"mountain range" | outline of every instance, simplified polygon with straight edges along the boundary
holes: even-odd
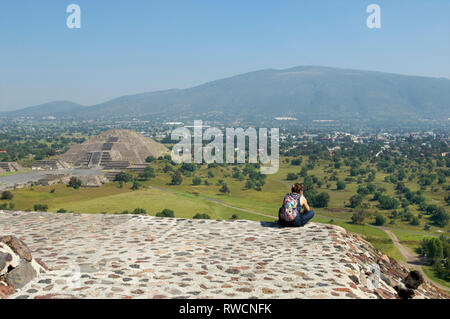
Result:
[[[388,73],[313,66],[300,66],[283,70],[267,69],[243,74],[210,82],[187,89],[175,89],[123,96],[97,105],[85,106],[66,101],[54,102],[14,111],[1,113],[0,117],[11,117],[30,116],[39,117],[52,115],[58,118],[102,119],[114,117],[165,115],[174,118],[182,114],[190,114],[194,116],[209,114],[246,117],[260,117],[289,116],[312,119],[355,119],[398,120],[445,119],[450,117],[450,79],[403,75]]]

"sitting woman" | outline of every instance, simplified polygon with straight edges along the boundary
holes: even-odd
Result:
[[[306,199],[303,195],[303,185],[298,183],[292,186],[291,193],[286,195],[284,199],[283,204],[279,211],[279,222],[281,226],[286,227],[302,227],[310,220],[314,217],[314,212],[310,208]],[[302,213],[302,207],[304,208]]]

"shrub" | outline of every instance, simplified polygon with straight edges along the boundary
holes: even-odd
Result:
[[[48,205],[44,204],[45,205],[41,204],[35,204],[34,207],[34,211],[38,211],[45,212],[48,210]]]
[[[380,226],[384,225],[386,222],[386,217],[381,214],[377,214],[375,220],[375,225]]]
[[[362,205],[363,197],[359,195],[354,195],[348,200],[350,201],[349,206],[352,208],[356,208]]]
[[[238,219],[238,215],[234,214],[233,214],[231,218],[231,219],[235,220]]]
[[[363,225],[366,217],[366,213],[362,211],[357,211],[359,212],[356,212],[352,215],[351,220],[352,223],[355,224]]]
[[[131,189],[131,190],[135,191],[133,190],[139,190],[137,189],[141,188],[141,184],[136,181],[134,181],[132,186]]]
[[[337,190],[344,190],[346,187],[346,183],[342,181],[338,181],[336,184],[337,188]]]
[[[71,178],[68,184],[67,183],[67,187],[71,187],[75,189],[76,189],[80,188],[82,184],[81,180],[76,177],[71,177]]]
[[[225,182],[219,190],[221,193],[228,194],[230,193],[230,189],[228,187],[226,183]]]
[[[60,209],[56,212],[59,213],[65,213],[68,211],[63,208]]]
[[[144,169],[144,173],[140,175],[145,179],[154,178],[156,176],[154,168],[150,166],[148,166]]]
[[[202,213],[197,213],[194,217],[193,215],[193,219],[210,219],[210,216],[208,214]]]
[[[3,191],[1,197],[2,200],[12,200],[14,196],[12,192],[8,191]]]
[[[133,214],[147,214],[147,211],[145,209],[139,208],[135,208],[135,211],[134,209]]]
[[[163,209],[162,211],[156,214],[156,217],[167,217],[171,218],[175,217],[174,212],[173,210],[167,209]]]
[[[201,185],[202,181],[203,180],[199,177],[194,177],[192,181],[192,184],[195,185]]]
[[[381,209],[387,210],[392,209],[396,209],[398,208],[400,204],[398,200],[394,198],[388,196],[382,195],[384,196],[380,196],[378,200],[380,204]]]
[[[448,224],[450,217],[448,213],[446,212],[444,208],[440,207],[436,210],[435,210],[430,218],[430,220],[434,221],[435,224],[440,227],[444,227]]]
[[[420,221],[418,217],[416,216],[414,216],[411,221],[411,225],[418,226],[420,223]]]
[[[121,172],[115,176],[115,181],[127,183],[133,181],[134,179],[133,175],[131,173],[127,172]]]
[[[291,181],[292,180],[296,180],[298,176],[296,175],[298,174],[292,173],[288,173],[286,179],[287,180]]]
[[[145,163],[150,163],[156,160],[157,159],[153,156],[148,156],[145,161],[147,162]]]
[[[329,194],[325,192],[323,192],[316,195],[313,195],[310,199],[312,206],[319,208],[323,208],[328,207],[328,205],[330,198]]]
[[[183,179],[180,173],[180,172],[177,171],[173,176],[172,174],[172,179],[171,184],[174,185],[178,185],[182,184]]]

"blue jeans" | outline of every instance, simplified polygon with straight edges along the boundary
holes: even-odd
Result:
[[[302,227],[314,217],[314,212],[315,211],[311,210],[307,212],[297,214],[296,218],[291,222],[288,222],[280,218],[279,219],[280,225],[284,227]]]

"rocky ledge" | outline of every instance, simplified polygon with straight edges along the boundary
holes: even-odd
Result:
[[[136,215],[93,215],[20,212],[0,212],[0,234],[13,234],[28,245],[31,252],[48,266],[48,270],[25,285],[15,288],[10,298],[248,298],[399,298],[398,293],[415,298],[446,298],[445,294],[436,287],[426,281],[417,288],[417,279],[410,275],[407,269],[375,249],[358,235],[348,233],[341,227],[316,223],[309,224],[305,227],[292,229],[280,228],[275,224],[240,220],[230,221],[167,219]],[[20,260],[30,260],[28,253]]]

